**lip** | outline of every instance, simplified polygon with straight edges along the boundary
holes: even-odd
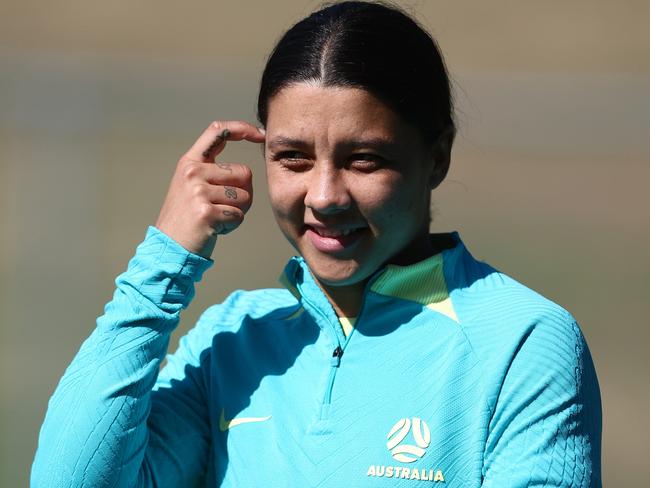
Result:
[[[318,251],[326,253],[335,253],[347,250],[356,244],[361,237],[364,230],[364,227],[344,228],[330,228],[322,226],[317,226],[307,225],[305,233],[312,244]]]

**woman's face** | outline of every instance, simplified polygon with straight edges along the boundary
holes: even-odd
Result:
[[[324,285],[339,286],[358,284],[387,262],[407,264],[425,257],[428,249],[428,229],[430,209],[430,190],[438,183],[431,148],[425,145],[417,130],[404,122],[397,114],[368,92],[357,88],[325,87],[309,83],[300,83],[284,88],[269,101],[266,131],[266,165],[271,203],[279,226],[286,237],[307,262],[314,276]]]

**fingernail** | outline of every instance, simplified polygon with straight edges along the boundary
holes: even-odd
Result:
[[[259,127],[257,128],[259,132],[263,135],[266,135],[266,132],[264,128],[263,127]]]

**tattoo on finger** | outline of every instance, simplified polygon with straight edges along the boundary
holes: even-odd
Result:
[[[207,159],[211,157],[216,148],[220,146],[230,134],[230,129],[224,128],[221,133],[216,136],[214,140],[208,148],[202,153],[203,157]]]
[[[224,186],[225,196],[230,199],[235,200],[237,199],[237,192],[235,188],[228,186]]]
[[[221,169],[230,172],[232,172],[232,169],[230,164],[229,163],[225,163],[217,162],[216,165]]]
[[[237,213],[232,211],[227,210],[223,210],[222,213],[224,216],[231,217],[236,217],[237,215]]]

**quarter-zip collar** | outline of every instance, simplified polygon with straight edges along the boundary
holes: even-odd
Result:
[[[318,318],[323,319],[331,324],[338,324],[338,318],[333,307],[324,293],[315,280],[309,269],[307,264],[303,258],[299,256],[294,256],[289,261],[285,268],[283,273],[280,278],[280,282],[298,299],[305,308],[313,314],[316,313]],[[317,320],[322,329],[324,325],[321,320]]]
[[[419,303],[428,308],[437,311],[458,322],[458,318],[450,297],[450,292],[454,286],[448,281],[453,280],[455,264],[467,252],[457,232],[452,232],[455,246],[411,265],[401,266],[390,264],[377,271],[370,279],[363,294],[367,296],[369,292]],[[329,300],[316,282],[303,258],[297,256],[290,259],[279,281],[309,310],[316,312],[332,324],[338,324],[338,318]]]

